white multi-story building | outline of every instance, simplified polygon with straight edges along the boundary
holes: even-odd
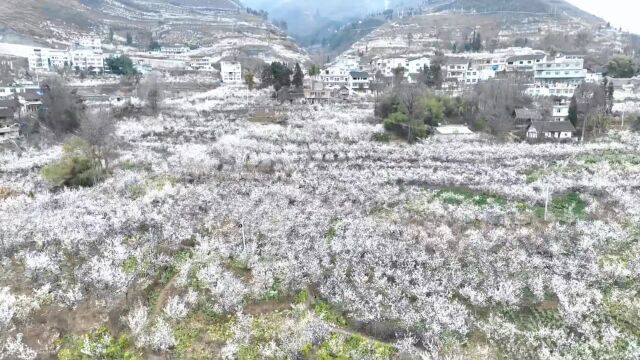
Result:
[[[197,58],[192,58],[189,65],[192,69],[204,71],[209,71],[213,70],[213,66],[215,62],[213,58],[209,57],[199,57]]]
[[[563,83],[539,84],[539,83],[531,86],[525,91],[527,95],[534,97],[550,97],[552,96],[569,98],[573,96],[578,85]]]
[[[569,104],[565,101],[563,101],[552,106],[552,116],[553,120],[558,121],[562,121],[566,120],[569,116]]]
[[[517,55],[511,57],[507,59],[506,70],[513,72],[534,72],[536,65],[544,62],[546,58],[546,54],[540,53],[535,54]]]
[[[464,82],[466,73],[469,68],[469,61],[467,58],[457,57],[450,57],[445,60],[444,69],[447,79],[454,79],[460,82]]]
[[[50,70],[58,69],[62,69],[70,66],[71,61],[70,54],[68,50],[47,49],[46,53],[47,55],[49,67]]]
[[[70,66],[70,59],[69,52],[66,50],[39,48],[35,48],[28,58],[29,68],[32,71],[51,71],[57,69],[62,69]]]
[[[365,92],[369,90],[370,86],[369,75],[367,72],[355,71],[351,71],[349,74],[349,88],[354,91],[358,91]]]
[[[77,41],[77,45],[82,48],[86,48],[96,50],[102,50],[102,42],[100,38],[98,37],[84,37]]]
[[[90,71],[96,73],[104,71],[104,55],[101,49],[96,49],[92,47],[79,47],[67,50],[40,48],[35,48],[28,58],[29,70],[36,72],[44,71],[44,72],[67,68],[74,69],[80,71]]]
[[[465,85],[471,85],[476,84],[481,81],[486,81],[496,77],[496,72],[490,69],[485,69],[477,70],[473,68],[469,68],[471,69],[466,70],[464,76],[464,81]]]
[[[534,76],[536,83],[545,84],[564,84],[571,85],[576,87],[580,84],[584,82],[587,75],[587,71],[584,67],[584,57],[571,54],[548,59],[535,65],[535,72]]]
[[[339,66],[332,66],[323,70],[320,75],[319,78],[327,88],[338,88],[349,85],[349,70],[347,70],[343,67]]]
[[[169,55],[176,55],[186,53],[190,51],[191,50],[187,47],[161,47],[160,50],[161,53]]]
[[[239,62],[223,61],[220,62],[221,70],[221,74],[222,82],[227,83],[242,83],[242,67]]]
[[[431,59],[429,57],[423,56],[422,57],[412,58],[411,57],[408,61],[408,67],[406,72],[407,76],[410,74],[417,74],[421,72],[422,72],[425,67],[430,67],[431,63]]]
[[[78,71],[85,71],[93,73],[100,73],[104,71],[104,55],[101,49],[97,50],[92,48],[78,48],[70,51],[70,55],[72,68]]]
[[[376,71],[380,71],[385,77],[394,77],[394,70],[401,68],[405,68],[405,76],[408,76],[410,66],[409,59],[401,57],[395,57],[391,58],[384,58],[376,59],[374,63],[374,67]]]

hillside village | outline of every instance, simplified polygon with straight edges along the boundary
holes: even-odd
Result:
[[[515,109],[539,113],[536,126],[521,135],[525,140],[539,139],[535,129],[562,127],[565,132],[545,131],[541,138],[566,140],[574,138],[577,133],[575,123],[568,124],[569,104],[579,86],[584,83],[601,84],[605,79],[602,73],[587,69],[583,54],[550,53],[526,47],[507,47],[490,51],[444,52],[433,49],[421,54],[411,51],[407,54],[365,56],[362,52],[347,52],[321,68],[310,65],[310,61],[303,58],[305,80],[299,91],[278,92],[279,101],[300,101],[312,104],[322,104],[373,97],[400,84],[424,84],[426,76],[436,77],[438,84],[431,84],[436,93],[450,97],[461,97],[482,82],[515,80],[522,85],[523,94],[534,99],[552,99],[555,107],[541,107],[534,102],[531,109]],[[0,58],[0,65],[5,76],[0,92],[8,105],[14,97],[15,105],[3,107],[7,136],[13,137],[17,135],[12,121],[38,110],[40,91],[38,80],[52,73],[63,71],[96,81],[113,76],[109,62],[123,57],[130,59],[135,72],[144,76],[152,71],[193,73],[198,77],[225,85],[246,83],[247,76],[260,87],[260,64],[280,61],[291,68],[294,64],[286,59],[239,57],[218,58],[199,55],[201,50],[175,46],[160,46],[150,51],[131,50],[115,52],[97,36],[77,38],[68,49],[31,48],[26,57],[7,56]],[[612,83],[616,92],[614,108],[616,116],[640,110],[635,102],[633,80],[615,79]],[[528,127],[532,122],[522,124],[515,110],[513,114],[514,125]]]
[[[284,20],[235,0],[6,0],[0,6],[0,106],[0,359],[241,359],[357,359],[390,360],[419,359],[640,359],[640,38],[559,0],[474,0],[384,1],[386,9],[360,13],[329,28],[342,47],[297,45]],[[316,18],[322,13],[301,0],[298,7]]]

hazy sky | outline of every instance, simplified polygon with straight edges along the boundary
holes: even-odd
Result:
[[[566,0],[569,2],[591,13],[608,21],[613,25],[635,33],[640,34],[640,2],[637,0]]]

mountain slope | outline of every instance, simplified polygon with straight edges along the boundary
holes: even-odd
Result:
[[[572,17],[576,17],[588,22],[602,22],[602,20],[593,15],[578,8],[563,0],[454,0],[436,8],[436,11],[450,10],[454,9],[469,12],[474,11],[478,13],[507,12],[514,12],[544,14],[563,14]]]
[[[196,45],[203,48],[202,54],[221,57],[242,55],[246,53],[260,53],[263,58],[303,62],[308,59],[305,53],[289,38],[279,30],[261,18],[245,12],[242,4],[235,0],[2,0],[0,4],[0,23],[6,26],[6,32],[20,34],[44,45],[55,47],[66,47],[72,41],[80,36],[91,34],[98,35],[106,41],[110,30],[114,32],[115,38],[123,40],[128,32],[133,36],[135,46],[143,49],[147,48],[152,39],[163,45],[177,46]]]

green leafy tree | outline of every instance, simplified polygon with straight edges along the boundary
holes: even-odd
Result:
[[[320,67],[316,64],[313,64],[309,69],[309,75],[311,76],[315,76],[319,75],[321,71]]]
[[[571,100],[569,110],[568,120],[575,126],[573,127],[577,126],[578,118],[578,106],[576,96],[574,95]]]
[[[636,65],[633,60],[629,57],[625,56],[617,56],[610,60],[607,66],[607,75],[614,78],[629,78],[635,76],[638,70]]]
[[[160,43],[152,38],[150,41],[149,46],[149,50],[154,51],[160,50],[161,48],[161,47]]]
[[[399,85],[403,82],[404,78],[404,75],[406,71],[405,67],[399,66],[397,68],[393,69],[393,81],[394,87]]]
[[[273,71],[271,65],[264,65],[260,74],[261,88],[266,88],[274,85],[274,80]]]
[[[58,162],[47,166],[42,169],[42,177],[53,186],[58,187],[88,187],[92,186],[105,176],[106,171],[100,158],[96,156],[88,142],[79,138],[74,138],[63,145],[63,158]]]
[[[385,130],[396,134],[397,135],[402,137],[411,142],[415,141],[417,139],[423,138],[427,136],[427,130],[423,122],[417,119],[413,119],[401,112],[396,112],[389,115],[384,121],[384,126]]]
[[[125,75],[129,76],[138,74],[134,67],[133,63],[131,59],[125,55],[120,56],[107,59],[107,67],[113,74],[120,75]]]
[[[296,62],[292,83],[295,87],[299,88],[303,86],[304,78],[304,74],[299,64],[297,63]]]
[[[127,32],[126,35],[126,45],[131,46],[133,43],[133,38],[130,32]]]
[[[287,66],[282,63],[278,62],[273,62],[271,65],[273,80],[274,89],[277,91],[284,87],[291,87],[291,70]]]
[[[255,77],[253,73],[246,73],[244,77],[244,81],[248,88],[251,90],[254,88],[255,84]]]
[[[482,50],[482,43],[481,36],[479,32],[475,33],[474,32],[473,38],[471,44],[471,48],[474,52],[478,52]]]

